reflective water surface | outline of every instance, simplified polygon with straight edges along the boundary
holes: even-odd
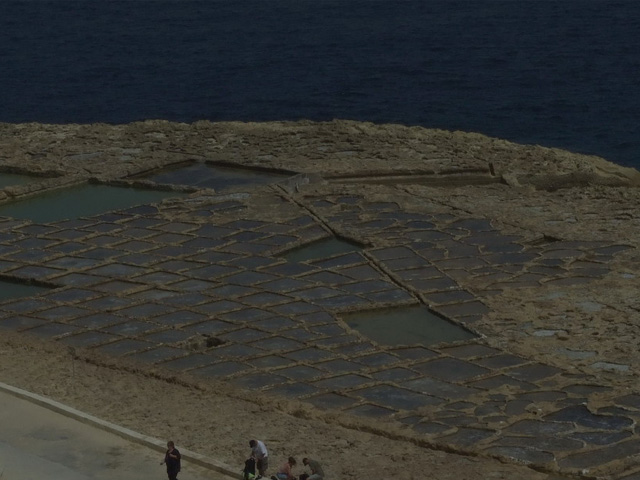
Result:
[[[425,306],[410,306],[410,307],[375,310],[343,315],[343,320],[352,328],[369,338],[381,344],[388,345],[408,345],[421,344],[425,346],[441,343],[447,343],[475,338],[475,334],[463,328],[432,313]]]
[[[184,196],[181,192],[139,189],[90,184],[59,190],[52,191],[20,200],[0,205],[0,216],[11,217],[19,219],[27,219],[37,223],[47,223],[67,219],[92,216],[111,211],[123,209],[142,204],[156,203],[166,198]]]

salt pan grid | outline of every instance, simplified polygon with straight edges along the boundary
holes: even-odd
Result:
[[[584,406],[591,396],[606,393],[609,387],[597,385],[597,378],[576,374],[485,345],[482,338],[440,345],[380,345],[351,329],[340,319],[344,312],[425,304],[438,314],[470,329],[489,311],[482,299],[498,290],[547,284],[576,284],[603,277],[616,253],[629,247],[611,242],[553,242],[531,245],[517,235],[503,235],[488,219],[458,218],[450,214],[404,211],[393,202],[372,202],[360,195],[341,195],[319,198],[297,196],[295,203],[276,189],[265,194],[284,198],[276,220],[252,218],[247,196],[222,200],[210,195],[105,213],[91,217],[40,224],[5,219],[0,222],[0,274],[6,279],[50,285],[45,292],[1,301],[0,327],[59,341],[64,345],[90,349],[207,378],[221,379],[243,387],[308,402],[318,408],[340,410],[357,416],[395,420],[435,443],[498,456],[561,471],[574,472],[610,463],[636,452],[635,427],[640,415],[640,394],[611,397],[608,404],[592,411]],[[290,262],[280,256],[286,251],[332,236],[337,230],[348,233],[365,248],[309,261]],[[523,421],[521,415],[534,405],[544,405],[544,415]],[[473,293],[461,286],[462,280],[475,286]]]

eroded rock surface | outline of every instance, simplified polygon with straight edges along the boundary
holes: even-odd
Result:
[[[633,475],[640,467],[634,456],[637,446],[639,356],[640,173],[597,158],[535,146],[523,146],[474,134],[341,121],[253,124],[200,122],[190,125],[150,121],[126,125],[0,125],[0,164],[4,172],[40,175],[35,181],[3,188],[0,198],[7,201],[87,181],[153,187],[139,175],[190,161],[246,167],[289,174],[289,179],[263,186],[237,186],[225,191],[189,186],[161,186],[186,192],[190,196],[95,217],[41,225],[7,218],[0,222],[0,273],[7,278],[39,282],[58,287],[34,300],[13,300],[3,303],[2,327],[33,333],[100,354],[133,358],[152,368],[160,364],[196,376],[223,379],[241,388],[251,388],[341,414],[338,419],[382,419],[379,433],[418,438],[440,448],[526,463],[544,471],[584,475]],[[426,348],[416,345],[385,346],[364,338],[343,323],[341,312],[421,304],[477,334],[478,339]],[[280,253],[334,235],[357,242],[364,250],[311,262],[286,262]]]

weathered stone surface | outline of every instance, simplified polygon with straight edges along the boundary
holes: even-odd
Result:
[[[394,420],[396,410],[414,417],[412,431],[453,449],[478,451],[552,469],[629,472],[624,460],[638,447],[630,435],[640,407],[634,379],[640,371],[636,330],[640,225],[639,173],[598,159],[539,147],[519,146],[477,135],[336,121],[328,123],[220,124],[175,125],[162,121],[116,126],[2,126],[0,167],[29,172],[55,171],[59,176],[28,187],[8,187],[0,196],[3,200],[98,178],[105,183],[135,183],[131,177],[189,159],[196,168],[213,168],[191,159],[223,160],[241,166],[302,173],[276,186],[237,186],[222,195],[210,190],[180,191],[191,196],[48,224],[0,219],[0,271],[15,280],[47,282],[57,288],[30,299],[1,301],[0,328],[23,331],[75,347],[149,364],[157,362],[170,369],[231,382],[242,388],[256,388],[364,418]],[[344,311],[426,303],[441,314],[473,328],[480,340],[428,349],[417,344],[384,347],[347,329],[338,316]],[[363,246],[362,251],[295,263],[277,256],[290,249],[338,235]],[[121,143],[136,145],[127,155],[136,159],[123,165]],[[468,171],[492,181],[479,183],[459,173]],[[188,342],[192,335],[208,339],[193,350]],[[350,156],[325,154],[327,145]],[[498,175],[489,179],[488,160]]]
[[[249,365],[238,362],[222,362],[199,368],[192,370],[191,373],[195,375],[207,377],[224,377],[241,372],[245,370],[250,369]]]
[[[546,435],[553,435],[573,431],[574,427],[570,423],[545,422],[534,420],[522,420],[503,430],[510,434],[516,434],[533,436]]]
[[[526,447],[507,447],[509,446],[502,447],[493,447],[486,449],[487,453],[509,458],[515,459],[515,460],[529,464],[546,464],[551,462],[554,460],[554,456],[550,453]]]
[[[399,410],[413,410],[428,405],[432,405],[442,403],[442,400],[428,395],[419,394],[405,389],[387,385],[381,385],[354,391],[353,390],[352,395],[358,395],[368,400],[384,406]]]
[[[414,366],[415,369],[429,376],[444,380],[455,382],[468,380],[481,375],[488,374],[490,370],[477,366],[472,363],[456,359],[450,359],[444,358],[430,361]]]
[[[495,435],[496,431],[472,428],[458,428],[455,433],[438,438],[439,441],[452,444],[459,445],[466,447],[471,446],[490,438]]]
[[[574,422],[578,425],[587,428],[618,431],[629,427],[634,423],[630,418],[607,415],[596,415],[592,413],[583,405],[573,407],[569,407],[545,416],[544,420],[563,422]]]
[[[186,354],[189,351],[182,349],[165,346],[161,346],[146,351],[132,354],[130,358],[132,358],[138,361],[147,363],[157,363]]]
[[[444,399],[455,400],[465,399],[479,392],[478,390],[434,379],[424,377],[418,379],[401,382],[398,385],[429,395]]]
[[[636,454],[640,445],[640,440],[628,440],[614,445],[583,453],[579,453],[567,456],[558,462],[559,466],[574,469],[581,469],[588,468],[609,463],[618,459],[623,459],[630,455]]]

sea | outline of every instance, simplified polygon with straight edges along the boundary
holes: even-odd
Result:
[[[0,122],[89,123],[124,123],[152,118],[190,123],[194,121],[353,120],[476,132],[521,143],[536,144],[601,156],[618,164],[640,168],[640,3],[636,0],[0,0]]]

